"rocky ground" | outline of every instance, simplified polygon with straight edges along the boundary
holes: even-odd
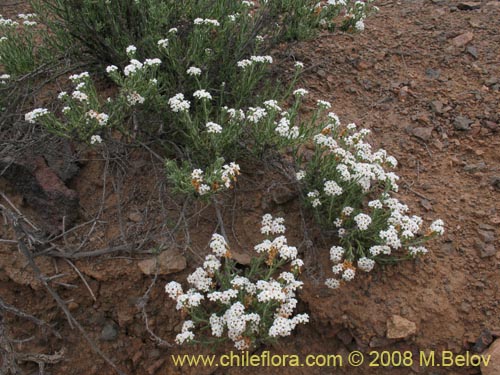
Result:
[[[219,204],[236,253],[242,260],[260,237],[256,228],[263,212],[285,216],[291,243],[299,245],[308,265],[319,259],[320,266],[306,272],[299,310],[311,313],[311,324],[299,328],[294,336],[267,349],[275,353],[296,354],[338,353],[346,357],[350,351],[441,351],[491,353],[493,363],[481,373],[488,375],[500,374],[500,321],[500,230],[500,1],[466,2],[416,0],[412,1],[379,1],[380,11],[366,21],[366,30],[359,34],[324,33],[312,41],[284,47],[275,55],[305,62],[307,70],[300,84],[311,91],[311,99],[328,99],[343,122],[353,122],[372,130],[372,142],[395,156],[400,163],[397,172],[402,178],[399,197],[428,222],[440,217],[447,223],[445,237],[430,244],[431,253],[417,261],[379,268],[336,291],[328,290],[318,281],[329,272],[328,245],[311,222],[303,223],[296,195],[284,178],[243,166],[244,173],[234,194],[224,197]],[[167,279],[182,280],[197,264],[218,224],[214,222],[214,208],[200,204],[188,207],[168,199],[161,177],[162,165],[151,152],[126,151],[126,162],[108,160],[89,152],[63,164],[46,154],[28,166],[17,165],[16,175],[24,178],[1,178],[0,188],[5,194],[0,204],[20,209],[39,228],[71,228],[66,219],[79,227],[58,240],[63,243],[84,243],[78,252],[102,251],[101,256],[57,258],[57,249],[50,249],[35,259],[45,276],[63,275],[50,282],[68,305],[68,309],[104,352],[127,374],[228,373],[255,373],[255,368],[174,368],[169,354],[210,352],[206,349],[166,347],[147,332],[144,317],[146,312],[149,330],[171,343],[181,324],[174,306],[162,290]],[[18,351],[53,353],[65,347],[64,361],[47,367],[51,374],[114,374],[76,330],[70,327],[64,315],[29,268],[14,243],[0,243],[0,287],[2,300],[57,326],[61,338],[9,313],[4,315],[12,338],[35,338],[15,345]],[[266,373],[425,374],[480,374],[479,367],[425,368],[415,364],[409,368],[265,368]],[[161,247],[169,249],[158,257],[160,274],[153,285],[154,251]],[[0,239],[14,238],[11,228],[1,227]],[[62,198],[66,201],[66,211],[57,211]],[[38,367],[28,362],[25,368],[32,372]],[[71,149],[59,148],[58,153],[71,154]],[[163,233],[153,239],[149,233]]]

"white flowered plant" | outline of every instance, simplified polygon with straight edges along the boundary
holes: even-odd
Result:
[[[229,246],[224,238],[218,234],[214,234],[210,243],[212,253],[206,256],[203,264],[187,277],[188,287],[185,292],[181,284],[174,281],[169,282],[165,288],[167,295],[176,301],[176,309],[181,311],[187,318],[175,340],[177,344],[192,343],[210,344],[220,342],[231,341],[237,350],[245,350],[255,347],[259,344],[272,342],[281,337],[289,336],[297,325],[309,322],[308,314],[294,314],[298,302],[296,293],[304,285],[297,278],[304,263],[297,256],[297,248],[288,245],[286,237],[282,235],[286,229],[281,218],[274,218],[268,214],[263,217],[261,231],[270,237],[254,247],[258,255],[252,258],[250,265],[244,270],[239,269],[232,258]]]
[[[391,263],[407,259],[411,259],[428,252],[422,244],[436,236],[444,234],[444,224],[442,220],[437,220],[431,224],[427,231],[423,231],[423,219],[417,216],[408,214],[409,208],[391,195],[398,191],[398,176],[390,170],[397,166],[397,161],[383,149],[375,151],[365,139],[371,132],[366,129],[358,130],[355,124],[342,125],[337,115],[330,111],[324,122],[319,121],[321,130],[312,137],[316,149],[307,164],[303,162],[301,152],[297,150],[297,165],[303,169],[298,171],[296,178],[303,190],[305,202],[314,210],[316,217],[323,227],[337,232],[339,244],[330,248],[330,258],[333,264],[332,271],[334,277],[326,279],[325,284],[331,288],[337,288],[344,282],[352,281],[358,270],[369,273],[377,263]],[[304,92],[297,89],[295,95],[302,96]],[[321,107],[328,108],[325,102],[319,101]]]

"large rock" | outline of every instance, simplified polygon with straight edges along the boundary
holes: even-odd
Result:
[[[70,227],[72,223],[78,216],[79,200],[77,192],[67,187],[55,171],[48,166],[45,160],[42,156],[33,156],[32,158],[26,157],[21,160],[16,160],[12,158],[4,158],[0,159],[0,170],[4,172],[0,176],[5,179],[10,183],[17,193],[21,194],[28,205],[35,209],[42,219],[39,224],[48,232],[59,232],[62,228],[63,216],[65,221],[66,229]]]
[[[144,260],[139,262],[138,265],[142,272],[147,275],[154,275],[157,271],[159,275],[166,275],[174,273],[179,272],[185,269],[187,265],[186,259],[175,247],[171,247],[160,253],[157,257]]]
[[[487,358],[490,356],[489,362],[487,366],[482,362],[481,365],[481,371],[482,375],[496,375],[500,374],[500,340],[498,339],[493,342],[493,343],[488,350],[483,353],[484,357]]]
[[[387,338],[392,339],[405,339],[415,334],[417,330],[416,324],[415,323],[404,318],[398,315],[393,315],[387,322]]]

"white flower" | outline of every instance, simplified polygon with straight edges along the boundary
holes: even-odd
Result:
[[[336,279],[332,278],[329,278],[325,280],[325,285],[329,288],[333,289],[337,289],[340,285],[340,281]]]
[[[165,285],[165,291],[169,296],[171,298],[175,300],[177,300],[177,296],[184,294],[182,288],[181,284],[178,283],[178,282],[172,281]]]
[[[146,99],[136,92],[134,92],[132,93],[127,95],[127,100],[130,105],[133,106],[137,104],[143,104],[145,100]]]
[[[194,24],[197,25],[205,25],[220,26],[220,24],[217,20],[209,19],[196,18],[194,21]]]
[[[347,206],[343,208],[342,212],[341,212],[343,216],[350,216],[351,214],[354,210],[352,207]]]
[[[364,230],[368,229],[369,225],[371,224],[372,220],[370,216],[362,213],[360,213],[354,217],[354,221],[355,221],[359,229],[360,230]]]
[[[201,75],[201,69],[193,66],[187,70],[187,74],[191,76],[197,76]]]
[[[443,235],[444,233],[444,224],[443,220],[439,219],[437,220],[436,220],[431,224],[430,229],[433,233],[438,233],[436,234]]]
[[[203,89],[202,89],[195,91],[193,94],[194,97],[198,99],[204,99],[211,100],[212,98],[211,94],[205,90]]]
[[[83,73],[71,75],[69,78],[72,82],[76,82],[89,78],[90,76],[88,72],[81,72]]]
[[[208,274],[205,269],[198,267],[194,272],[187,277],[187,281],[194,286],[197,290],[205,292],[208,292],[212,283],[212,279]]]
[[[296,69],[302,69],[304,68],[304,64],[301,62],[300,61],[296,61],[294,65]]]
[[[161,60],[158,58],[155,58],[151,59],[146,59],[144,62],[144,66],[159,66],[161,64]]]
[[[268,100],[264,102],[264,106],[268,109],[272,109],[277,111],[281,111],[282,109],[278,106],[278,102],[275,100]]]
[[[26,121],[33,124],[34,122],[35,124],[35,120],[48,114],[49,112],[47,109],[43,108],[38,108],[26,114],[25,115],[25,121]]]
[[[327,101],[321,100],[317,100],[317,103],[318,107],[325,109],[327,109],[331,108],[331,104]]]
[[[211,248],[216,257],[223,257],[227,255],[229,248],[223,236],[220,235],[216,233],[214,233],[211,240],[210,244],[210,248]]]
[[[167,39],[159,39],[157,43],[158,47],[162,48],[167,49],[169,42],[169,40]]]
[[[338,246],[332,246],[330,250],[330,260],[335,263],[339,263],[341,262],[345,251],[342,247]]]
[[[139,70],[140,70],[143,68],[143,64],[137,60],[135,59],[131,59],[130,62],[130,64],[125,67],[124,70],[124,75],[128,77],[130,75],[132,75]]]
[[[106,72],[109,74],[114,72],[118,70],[118,67],[114,65],[111,65],[106,67]]]
[[[174,34],[178,32],[178,29],[174,27],[175,28],[170,28],[168,31],[168,33],[174,33]]]
[[[135,46],[131,45],[129,45],[126,49],[126,54],[130,56],[134,56],[137,49]]]
[[[306,172],[302,170],[300,170],[300,171],[296,173],[296,178],[299,182],[300,181],[306,177]]]
[[[168,102],[170,106],[172,111],[178,113],[176,112],[181,112],[189,110],[190,106],[190,102],[189,101],[184,99],[184,95],[181,93],[177,93],[174,97],[170,98]]]
[[[334,180],[325,182],[324,187],[325,194],[329,196],[338,196],[342,194],[343,192],[343,190]]]
[[[360,20],[356,22],[355,27],[358,31],[362,31],[366,28],[365,27],[363,20]]]
[[[302,97],[308,94],[309,93],[306,89],[300,88],[298,89],[296,89],[293,93],[294,95],[298,97]]]
[[[342,275],[342,279],[346,281],[352,281],[354,279],[355,275],[355,271],[353,269],[349,268],[345,270]]]
[[[90,141],[91,144],[93,145],[97,143],[98,144],[102,143],[102,138],[98,135],[92,135]]]
[[[207,132],[210,133],[221,133],[223,128],[220,125],[213,122],[209,122],[206,124]]]
[[[420,254],[425,254],[429,251],[424,247],[422,246],[414,247],[410,246],[408,249],[410,254],[413,256],[416,256]]]
[[[375,264],[375,261],[366,257],[361,257],[363,258],[358,259],[357,264],[359,269],[360,269],[366,272],[370,272],[373,268]]]
[[[193,340],[194,339],[194,335],[193,332],[189,331],[185,331],[187,332],[178,333],[180,334],[176,335],[175,342],[180,345],[181,345],[185,342],[189,342]]]

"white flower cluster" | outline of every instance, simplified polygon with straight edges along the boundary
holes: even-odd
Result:
[[[1,75],[0,76],[0,84],[6,84],[7,82],[11,77],[9,74],[3,74]]]
[[[201,69],[193,66],[189,68],[188,68],[186,72],[188,75],[193,76],[200,76],[202,72]]]
[[[47,109],[43,108],[37,108],[30,112],[25,114],[25,120],[26,122],[34,124],[37,119],[46,115],[50,113],[49,112]]]
[[[194,24],[197,25],[207,25],[216,26],[220,26],[220,25],[219,21],[212,19],[207,19],[197,18],[194,20]]]
[[[201,100],[203,99],[208,100],[212,100],[212,98],[211,94],[207,91],[203,89],[199,89],[201,90],[198,90],[193,93],[193,97],[194,97]]]
[[[168,102],[170,107],[172,111],[177,113],[180,112],[185,112],[189,110],[190,106],[190,102],[183,97],[185,96],[181,93],[177,93],[174,97],[170,98]]]
[[[146,99],[136,92],[133,92],[127,95],[127,102],[132,106],[134,106],[138,104],[143,104],[145,100]]]
[[[221,169],[212,172],[216,179],[211,186],[205,183],[205,179],[203,170],[199,169],[193,170],[191,174],[191,183],[195,190],[199,195],[204,195],[210,192],[215,192],[220,190],[221,183],[226,188],[231,188],[236,181],[237,177],[240,173],[240,168],[238,164],[232,162],[229,164],[223,165]],[[208,123],[206,128],[210,127],[214,128],[218,124],[212,123]],[[220,179],[216,178],[220,175]]]
[[[256,64],[272,64],[274,59],[270,56],[266,55],[267,56],[251,56],[250,59],[245,59],[238,62],[237,61],[237,66],[245,70],[247,68]]]
[[[260,279],[253,281],[232,271],[227,272],[227,267],[222,267],[222,261],[227,262],[231,255],[226,240],[220,234],[213,234],[210,244],[212,253],[206,256],[202,267],[198,268],[186,278],[191,287],[185,294],[182,286],[173,280],[165,286],[166,293],[177,302],[176,308],[189,314],[207,300],[214,312],[206,312],[208,307],[199,310],[211,315],[201,319],[199,313],[193,313],[192,320],[186,320],[175,340],[177,344],[189,343],[195,339],[194,329],[199,328],[210,328],[210,332],[214,337],[221,338],[225,333],[238,350],[250,349],[256,336],[264,331],[268,337],[272,338],[289,336],[298,324],[303,324],[309,322],[309,316],[305,314],[292,315],[297,305],[296,293],[304,283],[295,279],[295,274],[291,272],[281,272],[277,278]],[[262,233],[275,233],[265,228],[276,223],[275,232],[280,233],[285,231],[282,218],[274,218],[270,215],[264,215],[262,222]],[[283,257],[285,261],[292,260],[291,267],[300,267],[302,263],[294,250]],[[286,246],[286,238],[280,237],[271,242],[284,249]],[[270,246],[267,255],[271,254],[283,256],[284,254]],[[224,275],[229,282],[221,283],[219,278]],[[202,172],[196,171],[196,177],[200,176]]]
[[[86,117],[89,119],[92,119],[97,121],[100,126],[105,126],[107,123],[109,119],[109,115],[92,110],[90,110],[86,113]]]

